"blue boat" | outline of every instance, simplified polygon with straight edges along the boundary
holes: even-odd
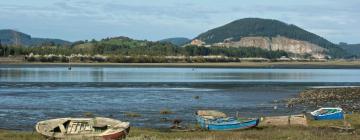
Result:
[[[319,109],[314,111],[310,113],[316,121],[317,120],[340,120],[344,119],[344,114],[342,109],[340,108],[321,108]]]
[[[258,118],[254,119],[243,119],[231,117],[227,117],[221,112],[216,111],[212,110],[207,110],[209,111],[198,111],[197,114],[196,118],[198,123],[200,124],[201,128],[208,130],[215,131],[216,131],[237,130],[250,128],[255,127],[259,124],[259,120]],[[218,115],[215,114],[219,113],[218,114]],[[211,114],[213,115],[208,115]]]

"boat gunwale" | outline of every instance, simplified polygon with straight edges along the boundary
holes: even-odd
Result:
[[[251,122],[255,121],[259,121],[261,119],[257,118],[249,118],[249,120],[240,121],[238,120],[234,120],[229,122],[217,123],[208,119],[206,119],[200,116],[196,116],[198,117],[202,119],[203,119],[205,124],[218,125],[218,126],[225,125],[234,125],[238,124]]]
[[[343,109],[342,108],[334,107],[335,108],[328,107],[324,107],[326,108],[321,108],[311,112],[309,113],[314,116],[320,116],[318,117],[332,115],[340,113],[344,112],[343,111]],[[320,114],[315,114],[322,110],[326,110],[327,109],[336,109],[337,111],[332,113]]]

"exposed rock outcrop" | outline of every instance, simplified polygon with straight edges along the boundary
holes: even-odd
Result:
[[[311,54],[313,57],[318,58],[323,58],[325,57],[325,53],[327,50],[317,45],[304,41],[297,40],[279,36],[277,37],[271,37],[273,38],[267,37],[244,37],[239,40],[241,41],[218,43],[214,45],[216,46],[231,47],[257,47],[268,50],[281,50],[292,53],[297,54]]]

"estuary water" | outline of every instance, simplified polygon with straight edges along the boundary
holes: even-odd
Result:
[[[300,91],[310,87],[335,86],[360,86],[360,69],[249,69],[233,68],[229,69],[223,68],[177,68],[149,67],[102,67],[96,66],[74,67],[70,70],[64,66],[50,66],[33,67],[25,66],[9,67],[0,65],[0,129],[32,130],[36,122],[47,119],[62,117],[83,117],[85,113],[97,116],[109,117],[131,122],[132,126],[159,128],[166,128],[170,126],[173,119],[181,119],[184,124],[195,123],[194,112],[199,109],[217,109],[233,115],[239,112],[240,116],[249,117],[256,117],[270,115],[283,115],[305,111],[300,109],[287,109],[282,101],[297,95]],[[136,113],[141,117],[128,117],[127,113]],[[169,110],[172,114],[161,114],[160,110]],[[274,106],[278,107],[274,111]]]

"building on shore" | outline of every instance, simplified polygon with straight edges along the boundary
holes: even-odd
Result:
[[[193,39],[195,40],[192,40],[190,44],[192,45],[199,46],[204,46],[205,44],[206,43],[198,39]]]

